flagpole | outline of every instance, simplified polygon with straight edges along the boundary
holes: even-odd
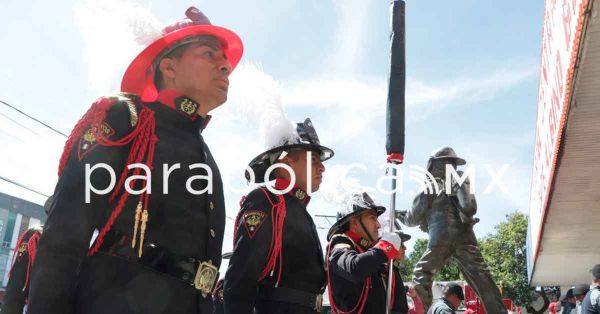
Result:
[[[402,0],[392,0],[390,4],[391,25],[390,46],[390,66],[386,115],[386,145],[388,169],[392,177],[392,192],[390,201],[389,220],[389,232],[394,232],[397,178],[397,166],[403,162],[404,158],[405,134],[405,19],[405,2]],[[389,266],[386,305],[386,314],[391,313],[392,303],[392,290],[394,274],[393,267],[393,260],[389,260]]]

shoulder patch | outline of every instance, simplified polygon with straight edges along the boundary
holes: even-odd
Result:
[[[28,243],[24,241],[18,249],[18,253],[24,253],[28,251]]]
[[[242,218],[247,231],[250,238],[252,239],[258,230],[262,225],[267,215],[263,211],[255,210],[249,210],[243,214]]]
[[[92,131],[91,127],[85,130],[81,136],[79,140],[78,151],[78,157],[81,162],[84,156],[95,148],[98,144],[95,136]],[[114,129],[106,122],[103,122],[101,126],[104,137],[108,137],[115,133]]]

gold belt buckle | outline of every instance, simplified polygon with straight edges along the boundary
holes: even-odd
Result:
[[[323,299],[323,295],[322,294],[318,294],[316,297],[315,306],[314,310],[320,313],[322,310]]]
[[[206,262],[202,262],[199,266],[194,279],[194,285],[197,290],[199,290],[204,298],[208,295],[212,294],[213,289],[218,275],[218,268],[212,264],[211,260]]]

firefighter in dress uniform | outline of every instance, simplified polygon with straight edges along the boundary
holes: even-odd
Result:
[[[322,304],[322,295],[326,282],[322,249],[315,225],[307,209],[310,199],[309,192],[314,192],[318,190],[325,168],[322,163],[333,156],[333,150],[320,145],[319,139],[310,119],[306,119],[303,123],[298,123],[289,134],[282,134],[279,142],[252,160],[249,165],[253,173],[246,171],[246,178],[250,180],[254,178],[259,183],[274,180],[274,185],[257,188],[248,194],[241,204],[241,208],[237,216],[234,235],[234,249],[225,278],[224,289],[225,313],[236,314],[314,313],[320,312]]]
[[[43,236],[40,240],[31,282],[29,314],[114,313],[212,313],[211,292],[218,276],[225,222],[223,187],[218,167],[201,133],[210,119],[208,112],[226,102],[228,87],[228,77],[241,58],[243,47],[240,38],[230,30],[213,25],[198,9],[191,7],[186,12],[187,18],[165,28],[159,38],[144,49],[127,68],[121,83],[121,94],[98,99],[76,125],[65,145],[58,171],[59,176]],[[98,234],[91,243],[95,229]]]
[[[368,313],[383,314],[386,310],[388,275],[388,264],[391,260],[394,265],[392,312],[405,314],[409,312],[405,287],[399,272],[400,261],[404,258],[405,250],[404,242],[410,240],[410,236],[399,231],[386,233],[379,239],[378,232],[381,226],[377,217],[386,211],[385,207],[376,204],[367,193],[352,195],[344,211],[338,213],[338,220],[328,231],[327,267],[329,299],[332,309],[337,313],[351,313],[364,314]]]
[[[22,314],[25,306],[28,302],[30,274],[37,250],[37,245],[41,235],[42,230],[40,226],[36,226],[27,230],[19,236],[15,249],[16,251],[13,259],[2,307],[1,314]]]

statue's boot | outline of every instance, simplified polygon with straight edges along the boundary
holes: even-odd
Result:
[[[422,302],[424,308],[424,312],[427,313],[428,309],[432,304],[433,295],[432,297],[432,286],[430,285],[415,285],[414,287]]]

